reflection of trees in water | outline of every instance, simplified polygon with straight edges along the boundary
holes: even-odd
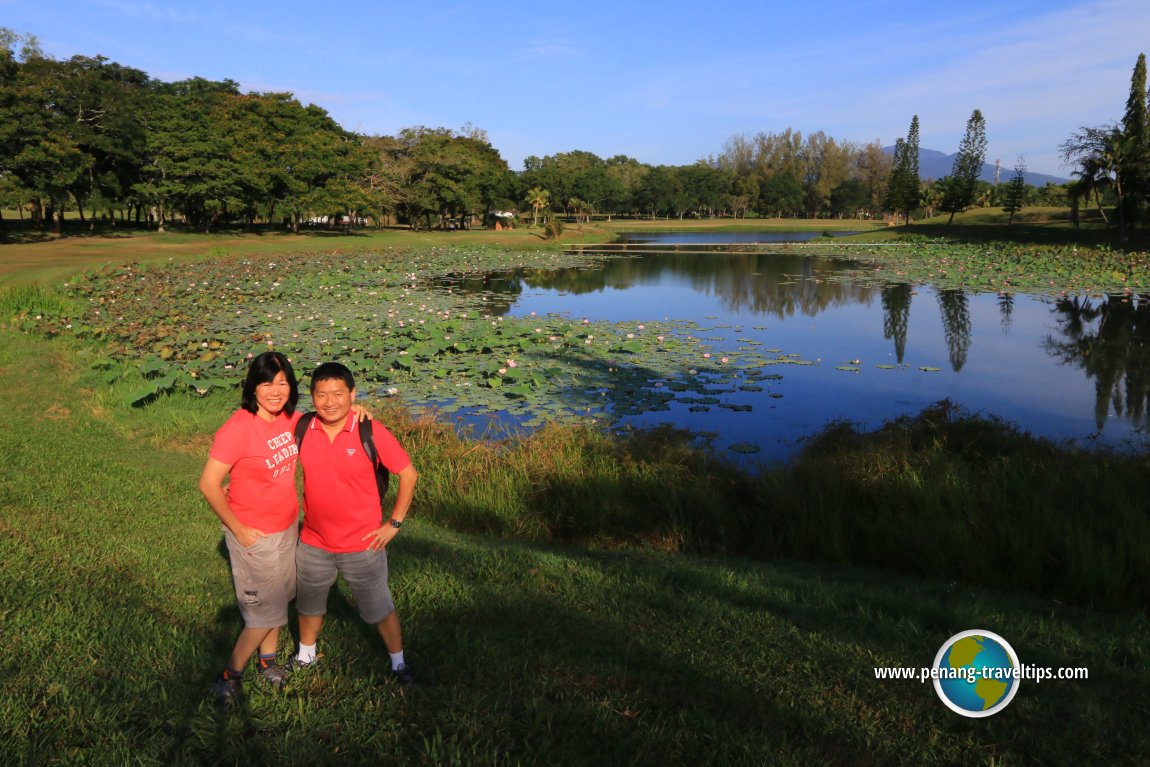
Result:
[[[965,365],[971,344],[972,326],[967,295],[961,290],[939,291],[937,295],[944,334],[952,367],[957,373]],[[904,361],[908,330],[911,302],[914,291],[910,284],[885,285],[882,290],[882,301],[884,312],[884,338],[894,341],[896,357],[899,364]],[[1003,332],[1009,332],[1013,320],[1014,296],[1009,294],[999,294],[998,304]]]
[[[887,285],[883,287],[881,297],[884,313],[884,338],[894,341],[897,363],[903,363],[906,345],[912,294],[912,289],[911,285],[904,283],[895,285]]]
[[[1000,293],[998,297],[998,303],[1000,314],[1002,328],[1004,333],[1009,332],[1013,322],[1014,295],[1010,293]]]
[[[829,307],[846,304],[869,304],[875,293],[874,288],[861,287],[849,282],[828,281],[826,277],[844,267],[837,262],[806,256],[754,253],[709,253],[701,254],[661,253],[609,260],[602,269],[570,269],[521,275],[530,287],[559,290],[573,294],[596,292],[609,287],[621,290],[641,284],[658,284],[661,278],[668,275],[688,281],[693,290],[718,297],[728,311],[784,317],[798,313],[812,317]]]
[[[482,313],[497,316],[506,315],[522,293],[523,285],[520,278],[525,270],[517,270],[513,272],[450,274],[437,280],[439,285],[451,289],[455,294],[481,296],[487,300],[475,307],[482,309]]]
[[[958,373],[965,364],[971,343],[971,323],[968,298],[962,290],[944,290],[938,292],[937,296],[940,308],[944,335],[952,369]]]
[[[1046,350],[1066,364],[1074,364],[1096,381],[1095,420],[1097,429],[1102,430],[1111,405],[1119,416],[1125,416],[1136,427],[1147,428],[1150,399],[1150,294],[1135,296],[1111,295],[1098,300],[1076,297],[1059,299],[1054,309],[1063,338],[1048,336],[1044,344]]]

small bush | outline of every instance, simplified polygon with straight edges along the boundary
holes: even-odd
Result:
[[[544,226],[544,235],[546,239],[558,239],[562,233],[564,228],[563,222],[557,218],[552,217]]]

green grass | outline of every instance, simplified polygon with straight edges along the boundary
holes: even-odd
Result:
[[[412,452],[425,477],[412,520],[392,548],[393,580],[410,653],[424,684],[407,692],[384,680],[386,658],[377,636],[359,622],[343,591],[336,596],[322,642],[325,663],[278,692],[249,681],[249,706],[236,714],[220,714],[207,701],[207,686],[239,629],[217,523],[194,488],[211,432],[234,405],[225,398],[161,399],[147,409],[125,409],[88,366],[94,352],[67,340],[47,341],[0,329],[0,399],[11,425],[0,434],[6,469],[0,494],[0,610],[6,643],[0,682],[0,759],[25,764],[688,764],[1141,764],[1150,753],[1144,722],[1150,711],[1150,629],[1144,617],[1079,610],[1044,600],[855,567],[672,554],[654,549],[543,545],[455,532],[444,527],[461,498],[475,498],[477,507],[498,503],[493,495],[445,493],[442,436],[409,434]],[[875,681],[874,666],[927,666],[946,637],[969,628],[988,628],[1009,639],[1026,664],[1090,668],[1090,681],[1025,684],[1007,711],[981,722],[959,718],[941,705],[929,684]],[[577,458],[557,449],[544,463],[561,467]],[[501,470],[505,476],[520,472],[522,457]],[[705,528],[713,510],[696,508]]]
[[[268,253],[333,252],[376,252],[396,248],[424,248],[442,246],[490,246],[510,249],[555,250],[572,243],[594,243],[611,239],[613,235],[602,227],[587,225],[580,231],[571,225],[559,242],[542,239],[541,228],[522,227],[513,230],[417,231],[402,228],[343,231],[309,230],[297,235],[277,229],[250,232],[227,230],[209,235],[176,230],[161,234],[152,231],[126,230],[89,232],[80,229],[63,237],[37,234],[0,244],[0,283],[37,283],[58,284],[77,274],[125,263],[153,265],[175,261],[181,263],[230,255],[239,256]]]
[[[554,427],[522,441],[472,443],[440,424],[379,410],[407,444],[423,475],[411,521],[391,549],[393,581],[411,658],[424,684],[406,692],[385,681],[386,653],[340,590],[321,641],[325,664],[277,692],[249,682],[249,707],[232,715],[214,711],[206,692],[240,627],[217,522],[194,487],[214,430],[237,404],[231,391],[198,398],[161,396],[145,409],[124,404],[140,373],[94,369],[103,352],[66,336],[50,341],[0,326],[0,402],[9,418],[0,436],[0,618],[5,644],[0,670],[0,760],[21,764],[908,764],[1144,764],[1150,756],[1150,627],[1145,616],[1147,533],[1145,459],[1065,452],[1028,439],[1001,424],[931,412],[866,436],[840,425],[818,439],[794,469],[753,480],[690,449],[670,430],[614,441],[593,430]],[[927,667],[949,635],[976,627],[1005,636],[1027,665],[1089,668],[1089,681],[1025,683],[1007,710],[986,720],[964,720],[942,706],[928,683],[876,681],[874,666]],[[33,284],[95,261],[202,258],[223,240],[189,235],[171,254],[148,254],[164,242],[146,238],[123,250],[50,255],[53,242],[0,248],[0,263],[19,262],[29,250],[51,263],[0,274],[2,323],[15,311],[64,312],[59,292]]]
[[[998,207],[970,209],[955,216],[953,222],[949,222],[950,214],[940,214],[930,218],[915,220],[911,224],[885,227],[857,235],[854,240],[877,242],[939,240],[972,243],[1016,243],[1026,245],[1039,245],[1123,248],[1133,250],[1150,250],[1150,235],[1144,230],[1129,229],[1127,242],[1121,242],[1113,219],[1108,227],[1096,210],[1084,209],[1080,210],[1080,225],[1076,230],[1071,223],[1069,209],[1062,207],[1027,207],[1015,214],[1013,224],[1008,224],[1009,216]]]

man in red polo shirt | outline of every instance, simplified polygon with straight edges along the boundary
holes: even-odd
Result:
[[[384,466],[399,478],[399,488],[389,520],[383,521],[374,467],[361,444],[357,421],[350,411],[357,392],[351,372],[342,363],[322,363],[312,376],[311,392],[316,415],[303,437],[298,457],[304,472],[304,516],[297,553],[297,605],[300,627],[300,650],[292,665],[298,668],[315,661],[318,636],[323,624],[329,590],[341,573],[357,601],[359,613],[365,621],[376,625],[391,657],[391,674],[401,684],[410,684],[415,680],[404,658],[400,623],[388,585],[387,544],[396,536],[411,503],[419,474],[394,436],[378,422],[371,429],[375,448]]]

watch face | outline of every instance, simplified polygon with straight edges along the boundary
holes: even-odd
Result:
[[[398,529],[400,528],[402,523],[400,521],[396,520],[392,519],[394,520],[389,520],[392,527]]]

